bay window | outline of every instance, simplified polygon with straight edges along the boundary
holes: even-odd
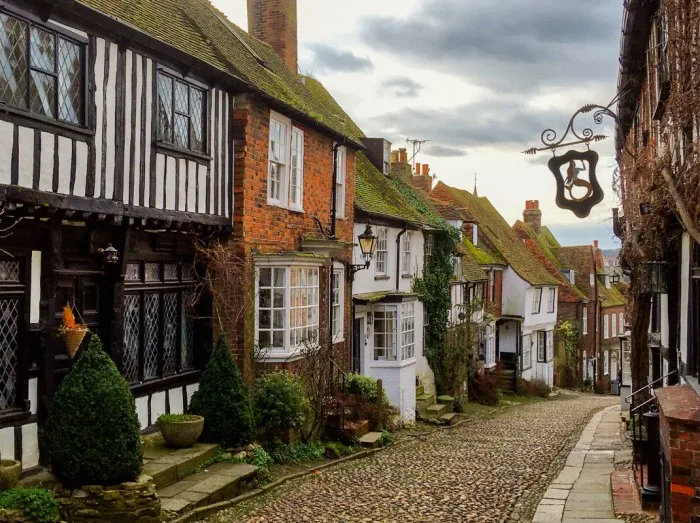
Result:
[[[304,134],[302,130],[293,126],[290,119],[271,111],[269,131],[269,141],[267,194],[268,204],[286,207],[298,211],[303,211],[303,181],[304,159]]]
[[[410,302],[401,304],[401,326],[402,348],[402,360],[405,361],[415,357],[415,302]]]
[[[37,115],[75,125],[84,125],[84,67],[85,43],[78,37],[72,37],[57,28],[36,25],[19,17],[0,12],[0,102],[10,106],[24,110]]]
[[[191,265],[178,263],[146,262],[127,263],[125,279],[124,314],[123,318],[124,340],[122,364],[124,375],[130,384],[148,382],[194,369],[194,328],[195,276]]]
[[[292,352],[305,344],[315,345],[318,341],[319,321],[319,267],[297,266],[271,266],[269,267],[258,267],[257,274],[256,325],[256,338],[259,348],[273,352]]]
[[[399,304],[390,304],[376,305],[373,310],[374,324],[374,338],[373,361],[378,362],[403,362],[412,360],[415,356],[415,332],[416,328],[415,317],[416,302],[406,302]]]

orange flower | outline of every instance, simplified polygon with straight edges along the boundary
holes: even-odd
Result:
[[[63,320],[64,328],[68,329],[72,329],[76,328],[76,324],[74,314],[73,314],[70,306],[66,305],[63,309]]]

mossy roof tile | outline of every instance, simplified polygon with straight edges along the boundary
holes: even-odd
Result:
[[[467,191],[448,186],[440,182],[447,189],[457,205],[466,207],[479,223],[479,239],[477,245],[480,249],[483,244],[499,254],[513,269],[519,276],[532,285],[560,285],[559,281],[546,270],[533,254],[529,252],[508,224],[487,198],[475,196]]]
[[[598,292],[602,307],[605,308],[623,306],[627,304],[627,301],[623,294],[614,286],[607,287],[603,284],[598,284]]]
[[[315,79],[291,72],[269,45],[256,39],[231,22],[207,0],[76,0],[81,4],[124,22],[155,39],[233,76],[281,106],[302,114],[305,118],[341,136],[348,138],[351,144],[360,147],[363,133],[321,84]]]
[[[462,244],[465,248],[465,254],[462,255],[462,273],[465,280],[470,282],[479,281],[484,281],[489,279],[488,275],[481,267],[479,262],[472,252],[474,247],[468,239],[464,238]]]

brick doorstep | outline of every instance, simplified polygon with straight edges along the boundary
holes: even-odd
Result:
[[[639,494],[639,490],[634,478],[634,473],[631,464],[626,464],[623,468],[619,468],[611,474],[611,482],[615,515],[645,515],[658,518],[658,510],[643,510]]]

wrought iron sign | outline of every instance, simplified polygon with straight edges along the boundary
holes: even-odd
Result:
[[[556,204],[561,208],[572,211],[580,219],[588,216],[592,208],[603,200],[604,193],[597,179],[596,169],[599,158],[598,154],[590,148],[590,144],[600,142],[608,137],[603,134],[595,134],[589,126],[578,131],[575,126],[576,118],[583,114],[593,113],[593,120],[596,125],[602,124],[603,118],[607,116],[617,120],[616,116],[610,109],[615,100],[606,107],[594,104],[584,105],[573,114],[562,136],[558,138],[557,132],[550,128],[543,130],[540,139],[544,146],[527,149],[523,153],[531,156],[543,151],[551,151],[553,155],[547,166],[554,176],[557,185]],[[577,145],[586,145],[586,151],[571,149],[561,156],[557,156],[556,152],[558,148],[571,147]]]

